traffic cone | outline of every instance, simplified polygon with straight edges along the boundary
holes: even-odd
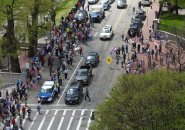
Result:
[[[91,120],[94,120],[95,119],[94,112],[93,110],[91,117]]]

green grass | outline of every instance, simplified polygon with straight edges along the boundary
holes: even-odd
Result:
[[[69,12],[70,12],[73,7],[75,7],[75,5],[77,2],[77,0],[65,0],[63,1],[59,4],[57,13],[56,14],[56,25],[59,25],[61,17],[62,16],[67,16]]]
[[[185,16],[170,14],[172,13],[166,13],[161,15],[161,19],[160,23],[168,26],[176,27],[177,29],[181,29],[180,30],[185,28]]]

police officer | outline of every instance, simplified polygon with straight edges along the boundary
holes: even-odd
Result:
[[[61,74],[59,77],[58,84],[59,82],[59,86],[62,86],[62,78],[63,78]]]

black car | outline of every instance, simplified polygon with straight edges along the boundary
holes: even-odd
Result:
[[[79,104],[80,102],[83,98],[83,88],[80,82],[75,81],[71,83],[67,91],[66,92],[65,99],[65,103],[66,105],[73,104]]]
[[[74,17],[74,19],[78,22],[86,22],[84,21],[88,18],[88,14],[86,10],[78,10]]]
[[[99,54],[96,52],[90,52],[87,56],[85,60],[85,64],[88,65],[90,65],[94,67],[98,65],[99,61]]]
[[[136,24],[140,27],[141,27],[142,29],[143,25],[142,21],[138,19],[134,19],[131,24],[132,26],[132,24]]]
[[[143,20],[147,19],[146,18],[146,12],[144,10],[140,9],[136,11],[136,15],[135,18],[139,18]]]
[[[132,24],[131,23],[130,28],[128,31],[129,36],[133,37],[139,34],[140,33],[140,29],[141,29],[139,25],[137,24]]]

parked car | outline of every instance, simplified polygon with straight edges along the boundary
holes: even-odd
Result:
[[[96,52],[89,52],[89,53],[86,58],[85,60],[85,64],[88,65],[90,65],[94,67],[97,66],[100,61],[99,58],[99,54]]]
[[[109,2],[109,4],[111,4],[116,0],[108,0]]]
[[[127,3],[126,0],[118,0],[117,3],[117,8],[126,8],[127,7]]]
[[[84,66],[81,66],[78,70],[75,77],[75,81],[78,81],[82,84],[88,85],[92,76],[92,66],[86,66],[88,65]]]
[[[110,25],[105,25],[102,29],[100,33],[100,39],[109,39],[110,40],[112,38],[113,34],[112,26]]]
[[[103,0],[99,2],[98,5],[100,5],[105,11],[109,9],[110,7],[110,2],[107,0]]]
[[[42,101],[43,102],[52,102],[55,98],[54,85],[54,81],[45,81],[41,88],[41,89],[38,96]]]
[[[142,6],[150,6],[152,3],[152,1],[150,0],[142,0],[141,3]]]
[[[146,18],[146,12],[144,10],[140,9],[136,11],[136,15],[135,18],[141,18],[143,20],[147,19]]]
[[[90,4],[94,4],[98,3],[99,0],[88,0],[89,5]]]
[[[105,17],[105,13],[103,8],[101,6],[97,5],[93,6],[91,9],[90,16],[92,21],[95,22],[101,22],[101,20]]]
[[[141,29],[139,25],[137,24],[131,24],[130,27],[129,31],[128,29],[128,34],[130,37],[134,37],[140,33],[140,29]]]
[[[87,19],[85,18],[88,18],[88,14],[87,11],[82,9],[83,10],[78,10],[74,17],[74,19],[78,22],[83,22]]]
[[[141,27],[143,27],[142,19],[140,18],[134,18],[136,19],[132,20],[131,24],[135,23],[139,25]]]
[[[65,104],[67,105],[72,104],[79,104],[80,102],[83,98],[83,88],[81,84],[79,83],[81,82],[77,82],[76,81],[72,82],[66,92],[64,100],[65,100]]]

